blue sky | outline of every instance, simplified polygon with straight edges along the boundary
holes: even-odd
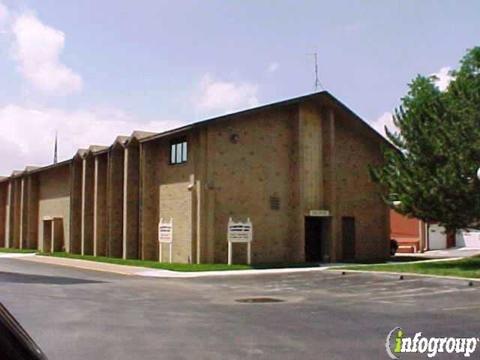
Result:
[[[59,131],[61,159],[71,157],[76,149],[94,143],[109,144],[119,134],[142,128],[158,131],[227,112],[306,94],[314,90],[313,51],[318,53],[320,80],[324,87],[363,118],[379,129],[383,123],[389,123],[389,114],[407,91],[407,83],[417,74],[446,73],[444,68],[455,68],[466,49],[479,45],[480,25],[480,1],[468,1],[212,1],[30,0],[0,0],[0,127],[2,162],[0,172],[8,174],[14,168],[22,168],[28,164],[45,164],[51,161],[52,138],[55,131]]]

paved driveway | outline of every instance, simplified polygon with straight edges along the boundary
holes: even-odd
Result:
[[[185,279],[152,279],[67,268],[12,259],[0,259],[0,299],[12,312],[37,341],[51,359],[266,359],[386,359],[385,337],[392,328],[399,326],[411,333],[421,331],[428,336],[478,336],[480,332],[480,285],[468,286],[467,281],[448,281],[425,278],[406,278],[401,281],[394,275],[352,274],[343,276],[339,273],[327,272]],[[285,301],[274,303],[242,303],[235,300],[259,297],[279,299]]]
[[[427,251],[423,253],[417,253],[407,254],[397,253],[397,257],[403,258],[403,257],[407,258],[410,257],[430,259],[454,258],[474,256],[480,256],[480,249],[467,248],[463,247],[464,248],[452,248],[440,250],[433,250]]]

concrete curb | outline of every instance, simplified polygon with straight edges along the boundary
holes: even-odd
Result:
[[[354,266],[360,266],[379,265],[384,265],[401,264],[399,265],[406,264],[429,263],[434,262],[442,262],[460,260],[465,258],[467,257],[452,257],[450,258],[439,258],[422,260],[410,261],[392,261],[380,264],[365,264],[351,265]]]
[[[105,263],[88,260],[53,257],[38,255],[31,253],[27,254],[19,253],[5,253],[0,255],[0,258],[15,258],[21,260],[59,266],[63,266],[85,270],[105,272],[128,276],[135,276],[151,278],[190,278],[213,277],[241,276],[298,273],[307,272],[321,272],[326,270],[335,271],[342,271],[355,273],[369,273],[402,275],[471,281],[480,282],[480,279],[465,278],[457,277],[400,272],[336,269],[336,268],[348,266],[347,264],[337,264],[318,267],[307,267],[289,268],[267,269],[229,270],[215,271],[200,271],[184,272],[161,269],[157,269]],[[443,261],[452,261],[462,259],[463,258],[436,259],[432,259],[416,261],[414,263],[425,263]],[[390,264],[400,264],[413,263],[413,262],[393,262]],[[359,264],[351,266],[368,266],[373,264]]]
[[[128,266],[111,264],[95,262],[87,260],[75,259],[58,258],[40,255],[36,255],[28,258],[23,257],[18,259],[20,260],[34,262],[41,264],[46,264],[50,265],[74,268],[85,270],[111,273],[129,276],[130,275],[135,275],[135,271],[143,270],[143,268]],[[122,269],[124,267],[127,269]],[[92,263],[94,263],[92,267]],[[132,270],[137,269],[134,271]]]
[[[480,283],[480,279],[476,278],[457,277],[453,276],[446,276],[430,274],[415,273],[407,272],[379,271],[369,270],[371,271],[365,270],[356,270],[340,269],[336,269],[330,268],[329,271],[336,272],[354,273],[369,274],[395,275],[400,276],[400,275],[404,276],[415,277],[422,277],[442,279],[453,280],[470,281]]]
[[[324,267],[319,267],[291,268],[269,269],[234,270],[212,271],[185,272],[181,272],[166,270],[156,270],[154,269],[141,272],[134,274],[138,276],[162,278],[188,278],[211,277],[224,276],[222,277],[231,276],[266,275],[271,274],[286,274],[304,272],[320,272],[332,268],[326,266]]]
[[[52,265],[76,268],[85,270],[106,272],[129,276],[134,276],[154,278],[194,278],[218,276],[238,276],[278,274],[283,274],[305,272],[317,272],[324,271],[335,266],[344,266],[344,264],[337,264],[332,266],[312,267],[287,268],[271,269],[224,270],[220,271],[200,271],[184,272],[161,269],[157,269],[105,263],[88,260],[53,257],[31,254],[27,254],[30,256],[16,257],[20,260]]]
[[[0,258],[17,258],[30,257],[35,256],[35,253],[0,253]]]

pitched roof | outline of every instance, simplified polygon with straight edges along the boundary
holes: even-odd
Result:
[[[33,173],[68,164],[75,158],[84,156],[90,153],[96,155],[107,152],[114,146],[119,145],[123,147],[127,146],[130,141],[135,138],[141,143],[151,141],[177,133],[220,121],[226,121],[240,116],[253,114],[270,109],[293,105],[312,100],[321,102],[323,104],[328,104],[345,112],[365,126],[379,141],[384,142],[388,147],[393,145],[356,114],[327,91],[322,91],[315,93],[281,101],[260,106],[208,119],[195,122],[184,126],[158,133],[137,130],[132,132],[130,136],[121,135],[116,137],[114,143],[110,146],[93,145],[86,149],[79,149],[72,159],[65,160],[63,162],[42,167],[28,167],[23,171],[16,170],[12,173],[11,177],[19,176],[25,172]],[[0,177],[0,182],[10,178],[8,177],[4,178]]]
[[[314,93],[273,103],[268,104],[216,117],[200,121],[174,129],[151,135],[140,140],[140,142],[146,142],[154,140],[177,133],[206,125],[215,122],[222,121],[226,121],[239,116],[254,114],[266,110],[298,104],[310,100],[319,101],[325,104],[329,104],[347,113],[367,127],[370,132],[380,141],[385,143],[386,145],[391,146],[389,142],[366,122],[344,104],[337,99],[327,91],[323,91]]]
[[[88,147],[89,152],[90,152],[94,154],[97,153],[101,152],[108,149],[110,147],[106,146],[96,145],[92,145]]]
[[[135,137],[136,138],[139,140],[155,135],[157,133],[153,132],[143,131],[136,130],[134,131],[133,131],[130,137],[131,138]]]

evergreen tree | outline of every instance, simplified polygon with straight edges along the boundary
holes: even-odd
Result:
[[[384,149],[384,165],[372,169],[373,179],[385,187],[386,192],[385,201],[399,213],[426,221],[438,222],[449,231],[468,228],[480,228],[480,182],[477,177],[477,170],[480,166],[480,46],[468,51],[461,61],[460,68],[452,73],[453,79],[446,90],[442,92],[435,86],[434,77],[418,76],[409,84],[409,92],[401,101],[401,106],[394,111],[394,123],[399,130],[391,133],[386,128],[387,136],[394,146]]]

